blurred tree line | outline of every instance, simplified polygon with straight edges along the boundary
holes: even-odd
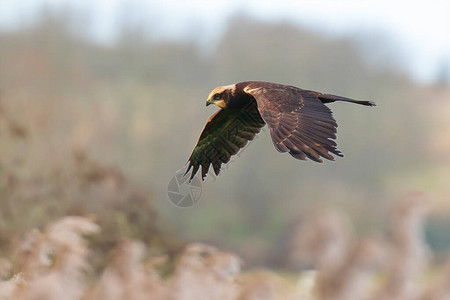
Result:
[[[64,214],[76,212],[102,214],[102,207],[120,211],[138,209],[149,202],[148,221],[142,211],[135,211],[140,217],[120,219],[131,228],[120,233],[145,239],[149,232],[162,237],[154,243],[169,245],[163,237],[167,232],[181,239],[203,241],[234,249],[249,263],[278,263],[276,245],[285,239],[286,228],[308,207],[318,205],[332,206],[351,215],[358,231],[366,233],[383,224],[391,200],[412,189],[422,189],[430,193],[436,206],[431,244],[444,249],[450,242],[450,234],[445,219],[450,191],[446,184],[450,171],[441,161],[448,162],[450,145],[443,143],[450,130],[442,127],[450,111],[448,89],[438,89],[415,82],[398,67],[399,53],[378,54],[376,67],[369,58],[371,49],[348,37],[330,38],[302,29],[288,23],[264,23],[241,16],[232,19],[216,44],[203,50],[195,40],[176,41],[152,38],[137,26],[123,25],[114,43],[103,44],[90,39],[86,33],[86,20],[67,10],[57,11],[45,10],[33,25],[0,32],[0,90],[1,136],[0,163],[2,215],[6,212],[6,206],[16,202],[18,212],[9,218],[2,217],[1,232],[11,231],[16,234]],[[208,178],[204,184],[200,203],[189,209],[179,209],[170,204],[166,196],[167,184],[178,169],[183,167],[207,119],[215,110],[204,107],[205,98],[214,87],[246,80],[266,80],[375,102],[379,105],[373,109],[341,103],[330,105],[338,122],[338,145],[346,158],[322,164],[297,161],[287,155],[277,154],[266,131],[227,166],[218,178]],[[130,183],[144,188],[142,201],[108,200],[111,192],[89,194],[74,192],[73,182],[80,179],[75,167],[79,162],[80,152],[99,164],[116,167]],[[19,205],[10,194],[14,180],[22,180],[22,190],[30,186],[28,179],[40,178],[43,189],[56,172],[68,174],[58,188],[71,187],[64,196],[70,205],[58,203],[58,194],[36,201],[24,201]],[[75,209],[77,201],[84,204],[83,209]],[[25,220],[26,226],[18,226]]]

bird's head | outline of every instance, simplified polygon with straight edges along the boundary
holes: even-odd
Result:
[[[215,88],[209,95],[207,100],[206,102],[206,106],[211,105],[209,104],[214,104],[222,108],[227,107],[234,93],[235,89],[235,85],[229,85],[227,86],[223,86]]]

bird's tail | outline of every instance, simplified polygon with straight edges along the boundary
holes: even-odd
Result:
[[[322,102],[323,103],[329,103],[337,101],[340,101],[353,103],[368,106],[376,106],[376,104],[375,103],[371,101],[361,100],[356,100],[348,98],[330,94],[322,94],[318,97]]]

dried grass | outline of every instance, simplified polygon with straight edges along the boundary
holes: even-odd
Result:
[[[339,216],[326,210],[312,212],[300,223],[290,247],[290,257],[308,263],[314,269],[300,273],[297,281],[268,270],[241,272],[241,260],[235,254],[222,251],[212,246],[198,243],[188,244],[174,262],[166,256],[150,257],[144,243],[134,240],[124,240],[111,251],[110,259],[98,278],[93,278],[87,258],[90,254],[86,236],[98,233],[101,229],[92,219],[83,217],[65,217],[48,225],[41,231],[34,229],[27,233],[12,254],[12,262],[4,258],[0,260],[0,299],[36,300],[41,299],[94,300],[98,299],[119,300],[131,299],[178,300],[228,300],[269,300],[318,299],[323,300],[378,299],[427,300],[450,299],[450,263],[446,266],[441,275],[431,282],[422,280],[428,265],[428,250],[422,236],[422,227],[426,212],[426,200],[423,195],[415,194],[394,206],[390,224],[390,235],[384,240],[367,237],[359,240],[350,237],[350,230]],[[173,271],[165,277],[161,276],[161,268],[173,263]]]

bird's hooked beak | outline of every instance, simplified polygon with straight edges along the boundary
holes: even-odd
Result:
[[[218,100],[214,100],[210,98],[209,97],[206,101],[206,106],[208,106],[212,104],[214,104],[221,108],[227,107],[226,106],[226,104],[224,100],[222,99]]]

